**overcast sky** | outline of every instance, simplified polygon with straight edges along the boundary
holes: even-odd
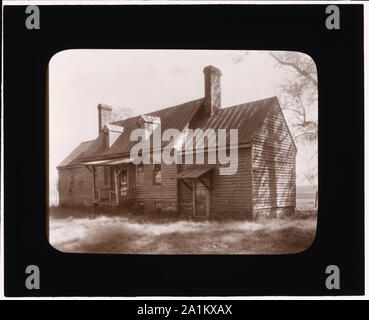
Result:
[[[97,105],[101,103],[117,106],[132,108],[136,114],[142,114],[203,97],[204,90],[203,67],[211,64],[222,70],[222,106],[225,107],[278,95],[278,87],[281,77],[286,77],[286,71],[275,67],[272,58],[263,52],[250,52],[241,63],[234,63],[234,57],[244,53],[237,51],[173,50],[66,50],[58,53],[52,57],[49,66],[49,129],[50,172],[51,184],[55,181],[57,174],[56,167],[80,142],[96,138],[98,131]],[[300,175],[305,169],[307,151],[299,148],[297,163],[298,184],[305,184]]]

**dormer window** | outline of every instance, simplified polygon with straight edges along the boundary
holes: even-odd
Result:
[[[148,139],[156,129],[160,126],[161,122],[161,121],[160,117],[151,116],[147,115],[140,115],[137,121],[137,128],[145,129],[145,139]]]
[[[111,147],[118,138],[123,132],[123,127],[115,125],[110,124],[106,124],[104,127],[103,132],[103,142],[104,148],[111,148]]]

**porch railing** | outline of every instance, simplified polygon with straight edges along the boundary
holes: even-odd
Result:
[[[118,204],[116,192],[109,189],[96,189],[94,193],[94,202],[104,202],[112,204]]]
[[[113,205],[118,205],[121,201],[131,200],[135,198],[135,188],[130,188],[123,191],[121,191],[121,194],[117,193],[110,189],[102,188],[100,189],[95,189],[94,193],[94,197],[93,201],[97,203],[109,203]]]

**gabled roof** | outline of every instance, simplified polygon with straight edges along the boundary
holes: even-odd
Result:
[[[89,140],[91,141],[87,141],[83,142],[79,145],[57,166],[57,168],[64,167],[71,165],[72,161],[79,157],[82,153],[86,151],[95,140]]]
[[[216,130],[221,129],[227,129],[227,135],[229,135],[229,129],[238,129],[238,144],[251,144],[255,135],[262,124],[268,112],[275,106],[280,107],[276,96],[268,98],[216,110],[210,117],[200,117],[201,114],[200,109],[203,104],[203,99],[194,100],[183,104],[163,109],[147,114],[152,117],[160,117],[162,133],[169,128],[175,128],[182,132],[187,125],[191,122],[191,128],[205,130],[209,128]],[[83,153],[73,159],[68,165],[72,165],[87,161],[113,158],[129,154],[130,150],[137,142],[130,140],[131,131],[137,128],[137,120],[142,116],[138,116],[110,123],[110,125],[124,127],[123,132],[110,148],[104,148],[103,135],[99,135],[96,140],[92,141]],[[162,143],[163,148],[166,143]],[[194,117],[197,113],[198,117]]]
[[[90,146],[83,155],[83,159],[97,157],[105,158],[129,153],[131,149],[138,141],[131,141],[130,138],[131,131],[137,128],[137,120],[142,116],[137,116],[120,121],[112,122],[111,125],[120,126],[124,128],[124,131],[109,149],[104,147],[104,139],[102,135],[99,135],[95,141]],[[198,99],[179,105],[163,109],[147,114],[148,115],[154,117],[160,117],[162,131],[163,131],[169,128],[174,128],[182,131],[191,120],[200,108],[202,104],[203,99]],[[74,164],[80,163],[80,159],[75,159]]]
[[[156,117],[151,115],[144,115],[144,114],[139,117],[141,117],[143,121],[151,123],[161,123],[160,117]]]
[[[211,117],[207,118],[198,119],[192,123],[192,127],[202,129],[204,132],[208,129],[214,129],[215,133],[219,129],[226,129],[227,141],[229,140],[230,129],[238,129],[238,144],[251,144],[254,137],[264,120],[267,114],[273,106],[279,106],[277,97],[273,97],[264,99],[233,106],[216,110]],[[213,139],[209,138],[208,142],[209,146],[213,140],[217,137],[214,134]]]
[[[105,126],[109,131],[119,132],[123,132],[124,128],[123,127],[111,124],[105,124],[104,128],[105,130]]]

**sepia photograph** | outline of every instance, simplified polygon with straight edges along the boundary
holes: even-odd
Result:
[[[311,57],[303,53],[291,51],[181,50],[119,50],[75,49],[58,52],[50,59],[48,70],[48,242],[58,251],[72,253],[151,254],[295,254],[308,249],[314,241],[318,219],[318,81],[316,65]]]

